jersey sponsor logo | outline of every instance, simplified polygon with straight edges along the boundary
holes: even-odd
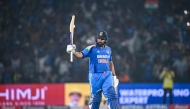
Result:
[[[97,55],[97,58],[110,58],[110,55]]]
[[[98,59],[98,63],[108,63],[108,60],[106,59]]]

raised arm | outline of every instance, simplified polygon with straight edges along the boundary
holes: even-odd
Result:
[[[83,56],[84,55],[80,52],[76,52],[72,54],[77,58],[82,58]]]

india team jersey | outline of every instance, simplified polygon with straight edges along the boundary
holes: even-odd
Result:
[[[92,45],[87,47],[82,51],[83,57],[84,58],[89,57],[89,73],[102,73],[106,71],[110,71],[110,61],[112,61],[112,52],[110,47],[106,46],[103,48],[101,48],[97,45]]]

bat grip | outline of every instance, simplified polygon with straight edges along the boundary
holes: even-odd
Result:
[[[73,41],[72,36],[72,32],[70,32],[70,44],[73,45],[72,39]],[[73,62],[73,52],[71,52],[70,55],[70,62]]]
[[[73,62],[73,52],[71,52],[70,55],[70,62]]]

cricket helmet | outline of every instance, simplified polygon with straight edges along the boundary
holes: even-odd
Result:
[[[107,32],[103,30],[102,30],[97,33],[99,34],[97,34],[95,39],[97,43],[97,38],[100,39],[104,39],[106,44],[109,38],[108,39],[108,35]]]

